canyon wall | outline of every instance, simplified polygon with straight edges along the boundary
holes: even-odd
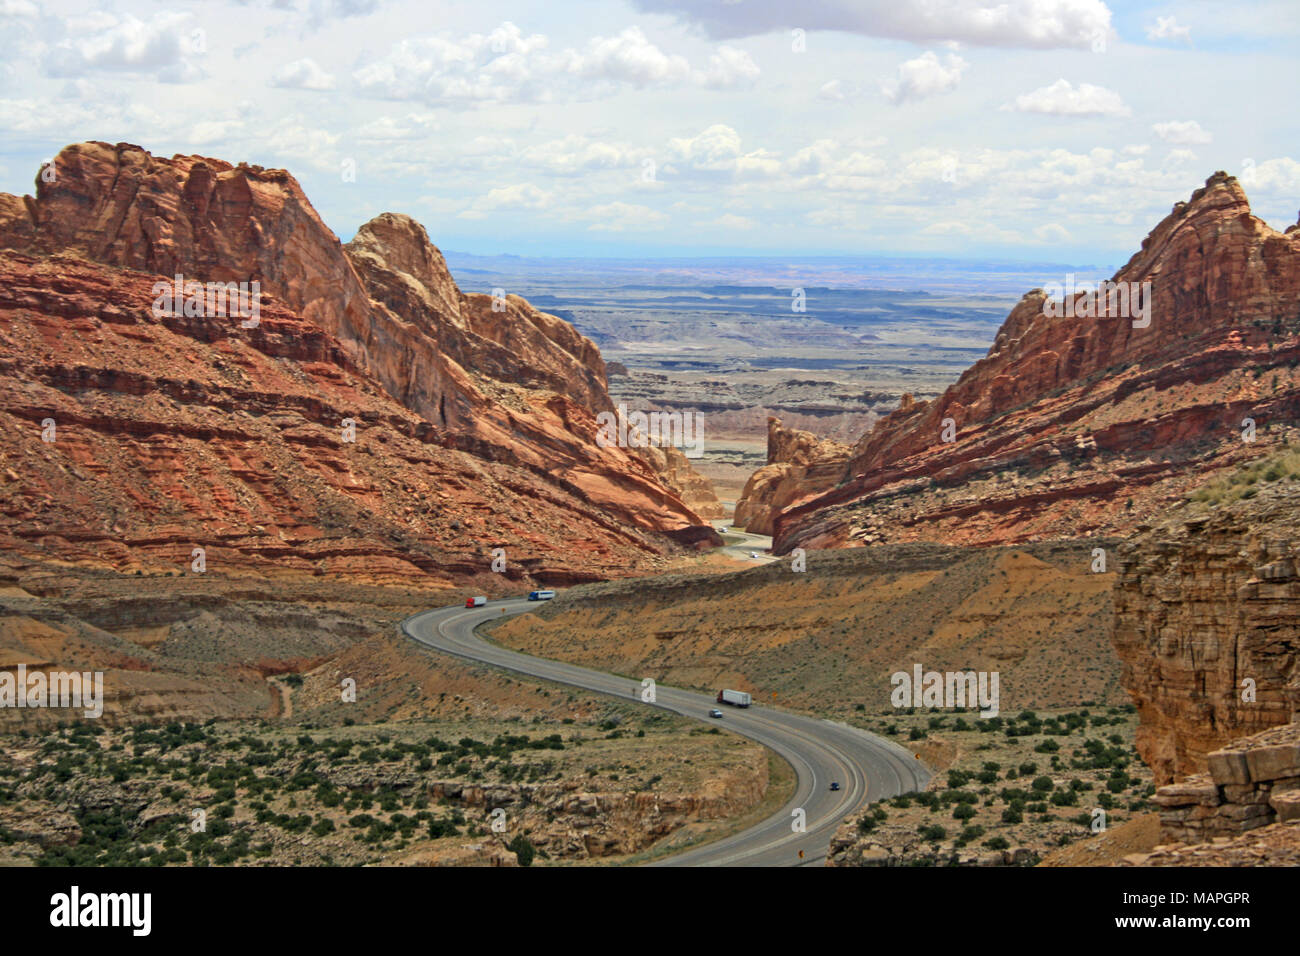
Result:
[[[1138,751],[1162,784],[1208,769],[1207,755],[1230,741],[1300,718],[1300,576],[1296,553],[1300,491],[1293,478],[1281,477],[1247,497],[1198,510],[1190,507],[1120,546],[1113,641],[1122,663],[1122,682],[1139,709]]]
[[[848,457],[849,447],[829,439],[822,439],[809,432],[785,427],[779,418],[768,417],[767,464],[750,477],[735,508],[735,525],[755,534],[772,535],[775,516],[798,500],[826,491],[838,484]]]
[[[790,503],[773,520],[777,549],[858,546],[875,541],[938,540],[954,543],[1001,543],[1070,535],[1131,532],[1146,514],[1157,513],[1215,471],[1234,467],[1259,451],[1240,439],[1244,419],[1251,418],[1262,431],[1300,419],[1300,226],[1281,234],[1253,215],[1237,179],[1218,172],[1153,230],[1114,281],[1150,285],[1148,320],[1110,304],[1099,311],[1095,296],[1072,296],[1069,308],[1048,309],[1044,290],[1031,290],[1008,316],[988,353],[933,402],[905,402],[856,443],[834,488],[816,494],[816,483],[784,492]]]
[[[536,310],[522,299],[461,292],[422,227],[406,216],[382,214],[363,226],[346,247],[328,230],[288,172],[194,156],[161,159],[128,144],[85,143],[64,148],[34,197],[0,196],[0,367],[6,422],[0,453],[6,479],[0,498],[6,542],[48,556],[121,568],[184,563],[190,543],[225,549],[227,561],[327,570],[355,569],[367,574],[474,573],[488,565],[490,547],[507,547],[513,575],[547,572],[555,583],[633,572],[664,555],[671,536],[690,544],[717,540],[683,495],[707,507],[712,491],[683,458],[597,446],[596,414],[612,409],[599,350],[565,321]],[[153,311],[152,283],[178,275],[201,282],[260,282],[261,320],[250,328],[229,317]],[[359,429],[355,448],[339,432],[345,418]],[[41,441],[44,420],[57,422],[58,441]]]
[[[344,575],[377,583],[401,581],[447,586],[467,576],[562,583],[628,574],[663,560],[667,542],[538,472],[483,458],[443,443],[435,425],[401,405],[353,363],[342,344],[299,314],[264,300],[258,326],[232,335],[229,318],[154,314],[152,287],[156,277],[63,257],[43,258],[0,252],[0,550],[6,563],[24,557],[128,572],[192,574],[195,548],[204,549],[206,571]],[[506,548],[506,575],[490,575],[491,549]]]

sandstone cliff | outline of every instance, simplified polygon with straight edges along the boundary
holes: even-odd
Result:
[[[460,292],[422,227],[405,216],[384,214],[367,223],[346,247],[327,229],[288,172],[192,156],[161,159],[128,144],[83,143],[59,153],[54,182],[38,181],[36,197],[0,196],[1,295],[0,357],[7,421],[0,456],[10,472],[2,500],[6,542],[71,560],[125,567],[182,561],[191,544],[224,548],[233,564],[254,552],[283,566],[398,574],[481,571],[492,547],[506,547],[515,574],[548,571],[557,582],[633,572],[666,551],[660,532],[691,543],[714,538],[677,489],[691,485],[689,464],[596,444],[596,414],[611,408],[598,349],[568,324],[511,295],[502,300]],[[178,274],[203,282],[259,282],[263,293],[261,325],[246,330],[228,318],[151,314],[151,284]],[[41,422],[50,417],[59,425],[58,441],[41,442]],[[364,437],[347,445],[338,430],[347,417]]]
[[[1012,542],[1044,537],[1131,531],[1144,515],[1161,510],[1209,474],[1257,454],[1257,448],[1240,440],[1245,417],[1262,429],[1300,420],[1300,226],[1278,233],[1253,214],[1236,179],[1218,172],[1154,229],[1114,281],[1151,284],[1150,321],[1144,326],[1132,316],[1080,317],[1085,299],[1074,299],[1074,315],[1050,315],[1044,290],[1033,290],[1012,310],[989,352],[934,402],[904,403],[855,444],[836,487],[808,500],[796,489],[785,494],[793,502],[774,520],[777,551],[917,539],[977,543]]]
[[[727,518],[727,510],[718,497],[711,482],[692,467],[691,460],[679,448],[668,445],[650,445],[640,451],[652,465],[659,477],[694,513],[707,520]],[[712,542],[711,538],[698,537],[699,542]]]
[[[264,300],[258,327],[231,335],[228,319],[153,314],[152,276],[73,260],[0,253],[0,548],[10,557],[22,555],[128,571],[192,572],[193,548],[204,548],[206,570],[348,575],[374,581],[416,580],[445,586],[466,575],[488,575],[492,548],[505,548],[509,579],[527,575],[559,583],[626,574],[654,563],[665,552],[665,543],[537,472],[446,447],[434,425],[398,403],[350,361],[341,343],[293,312]],[[353,421],[356,435],[350,442],[343,422]],[[55,426],[43,441],[47,419]]]
[[[774,516],[795,502],[835,487],[843,473],[849,451],[848,447],[828,439],[821,439],[809,432],[784,427],[780,419],[768,417],[768,432],[767,464],[750,477],[735,508],[735,524],[753,534],[772,535]]]
[[[1296,515],[1300,513],[1300,492],[1293,477],[1278,465],[1247,485],[1240,483],[1242,498],[1209,502],[1206,509],[1190,506],[1157,527],[1148,529],[1121,547],[1120,575],[1116,590],[1114,643],[1123,665],[1123,683],[1137,704],[1141,721],[1137,734],[1137,749],[1162,783],[1207,769],[1207,755],[1231,740],[1300,718],[1300,578],[1295,555]]]
[[[1141,865],[1297,865],[1300,861],[1300,723],[1290,723],[1236,741],[1207,755],[1209,772],[1193,774],[1183,780],[1159,788],[1152,801],[1160,807],[1161,838],[1168,844],[1182,844],[1190,850],[1165,845],[1155,854],[1126,858],[1127,863]],[[1249,839],[1239,839],[1249,832]]]

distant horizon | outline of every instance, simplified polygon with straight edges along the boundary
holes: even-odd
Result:
[[[704,264],[743,261],[773,262],[778,261],[872,262],[923,263],[966,265],[981,263],[987,266],[1075,268],[1119,268],[1122,263],[1068,262],[1057,259],[1021,259],[984,255],[939,255],[903,252],[889,253],[817,251],[809,252],[760,252],[750,251],[731,253],[708,250],[694,252],[590,255],[580,254],[546,255],[499,252],[495,253],[473,252],[464,249],[444,248],[431,238],[445,258],[500,260],[504,259],[543,263],[580,262],[641,263],[662,262]]]
[[[544,7],[515,0],[487,0],[430,11],[417,0],[243,2],[224,0],[171,12],[147,0],[120,0],[91,14],[82,0],[19,1],[0,8],[0,184],[26,194],[41,165],[72,141],[133,142],[157,156],[196,155],[290,171],[324,221],[345,241],[365,222],[388,210],[422,222],[435,245],[477,255],[634,258],[744,256],[926,256],[1040,264],[1126,262],[1155,225],[1220,169],[1238,176],[1256,216],[1283,232],[1300,206],[1300,134],[1289,101],[1300,15],[1296,0],[1259,0],[1221,13],[1209,4],[1160,0],[965,0],[911,6],[887,0],[809,0],[797,5],[707,0],[616,0]]]
[[[697,291],[703,294],[716,289],[769,289],[782,292],[798,287],[812,293],[818,290],[854,290],[1015,299],[1050,281],[1063,282],[1072,274],[1083,281],[1097,281],[1115,276],[1120,265],[1016,260],[1011,258],[848,254],[750,254],[682,256],[534,256],[514,254],[484,255],[448,249],[441,250],[454,280],[468,291],[484,291],[488,284],[498,284],[552,308],[567,297],[587,298],[629,289]]]

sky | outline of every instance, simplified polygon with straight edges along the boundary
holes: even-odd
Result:
[[[1219,168],[1239,176],[1257,214],[1280,230],[1296,223],[1300,196],[1300,112],[1293,107],[1300,1],[1146,3],[1093,0],[556,0],[552,2],[353,0],[68,3],[0,0],[0,191],[29,194],[40,166],[70,142],[133,142],[160,156],[194,153],[290,170],[329,226],[346,242],[366,220],[386,210],[411,214],[448,251],[539,256],[913,255],[1123,263],[1160,219]]]

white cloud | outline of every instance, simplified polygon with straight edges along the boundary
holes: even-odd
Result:
[[[299,117],[289,117],[284,121],[277,124],[264,143],[275,155],[309,164],[317,169],[337,172],[339,135],[328,130],[306,125]]]
[[[488,35],[474,34],[456,41],[435,36],[408,38],[395,45],[386,56],[355,71],[353,76],[359,90],[370,95],[390,99],[415,99],[442,105],[463,105],[479,102],[527,101],[543,98],[543,91],[536,88],[532,76],[547,44],[546,38],[539,35],[524,37],[517,26],[506,22]]]
[[[1131,112],[1118,93],[1093,84],[1081,83],[1077,88],[1066,79],[1060,79],[1053,84],[1016,97],[1014,104],[1003,105],[1002,109],[1062,116],[1128,116]]]
[[[1190,27],[1179,25],[1175,16],[1168,17],[1158,17],[1155,24],[1146,28],[1146,37],[1153,40],[1162,39],[1180,40],[1191,43],[1191,32]]]
[[[741,141],[739,134],[732,128],[723,124],[714,124],[693,137],[671,139],[668,145],[670,157],[683,161],[696,168],[705,169],[731,169],[740,155]]]
[[[491,189],[486,195],[475,200],[470,207],[459,214],[459,218],[476,219],[484,218],[488,213],[506,209],[527,210],[540,210],[549,208],[554,202],[554,194],[531,183],[520,183]]]
[[[564,70],[571,75],[584,79],[628,84],[637,87],[678,83],[688,80],[692,74],[689,63],[684,56],[666,54],[650,41],[638,27],[629,27],[616,37],[597,37],[590,40],[584,52],[568,51],[562,56]]]
[[[147,22],[130,15],[120,19],[109,13],[65,21],[66,25],[76,36],[63,39],[45,51],[42,62],[46,75],[60,77],[79,77],[97,71],[115,71],[151,74],[160,81],[170,83],[185,83],[197,81],[206,75],[197,62],[206,49],[206,35],[201,28],[191,27],[189,13],[160,12]]]
[[[191,127],[187,137],[188,142],[196,146],[210,146],[226,142],[243,130],[244,122],[235,118],[234,120],[206,120],[198,122]]]
[[[948,54],[942,64],[935,52],[927,51],[918,57],[900,64],[898,68],[898,78],[881,85],[887,99],[896,104],[918,100],[955,89],[960,82],[961,74],[970,65],[958,55]]]
[[[0,16],[16,18],[31,18],[36,16],[38,11],[36,6],[28,0],[0,0]]]
[[[921,232],[928,235],[970,235],[973,231],[973,225],[964,221],[948,220],[933,223],[924,227]]]
[[[1300,194],[1300,163],[1287,156],[1258,163],[1247,161],[1239,175],[1242,185],[1252,190],[1268,191],[1291,197]]]
[[[822,139],[798,150],[783,164],[786,172],[797,175],[811,175],[830,169],[834,161],[834,154],[839,148],[839,143],[831,139]]]
[[[718,47],[716,52],[711,55],[708,68],[704,71],[695,75],[696,83],[711,89],[732,89],[753,86],[760,74],[760,69],[747,52],[734,47],[724,45]]]
[[[487,35],[477,34],[454,40],[436,36],[408,38],[395,45],[387,55],[354,71],[357,87],[367,95],[391,99],[413,99],[439,105],[463,107],[487,103],[523,103],[592,99],[625,89],[671,88],[693,85],[714,89],[734,89],[752,85],[761,72],[748,53],[732,46],[718,46],[703,69],[694,69],[684,55],[667,53],[649,39],[639,27],[630,27],[613,37],[592,37],[583,48],[550,53],[548,37],[541,35],[524,36],[516,25],[506,22]]]
[[[8,131],[39,135],[57,141],[61,145],[70,139],[68,131],[75,130],[81,138],[120,139],[124,131],[137,138],[144,139],[143,133],[160,131],[173,126],[175,121],[142,104],[125,102],[103,104],[27,99],[0,99],[0,128]]]
[[[401,118],[385,116],[374,119],[358,128],[355,134],[357,140],[365,142],[391,142],[423,138],[441,128],[432,115],[410,113]]]
[[[672,138],[667,145],[667,161],[662,168],[667,174],[677,177],[729,178],[733,180],[760,179],[776,175],[781,170],[781,159],[776,155],[764,149],[743,151],[739,134],[732,128],[724,124],[714,124],[693,137]]]
[[[335,86],[335,77],[324,71],[310,58],[302,58],[286,64],[277,70],[272,76],[270,84],[276,87],[320,91],[332,90]]]
[[[702,226],[715,226],[729,230],[742,231],[756,229],[760,227],[759,223],[752,218],[730,213],[726,213],[714,219],[699,223]]]
[[[1160,138],[1169,143],[1180,145],[1201,145],[1211,143],[1212,135],[1201,127],[1197,121],[1188,121],[1172,121],[1154,124],[1153,129]]]
[[[641,155],[648,155],[647,151],[631,148],[625,145],[591,140],[581,135],[573,134],[567,137],[528,147],[522,151],[519,158],[520,162],[537,166],[554,175],[571,175],[603,169],[612,169],[630,166],[636,163]]]
[[[660,229],[668,222],[668,216],[643,205],[631,204],[617,201],[596,206],[585,212],[581,218],[595,220],[588,228],[592,231],[602,231],[615,232]]]
[[[516,208],[539,209],[545,208],[552,203],[552,195],[530,183],[524,183],[495,189],[488,193],[484,204],[491,208]]]
[[[929,0],[923,4],[893,0],[803,0],[798,4],[769,0],[723,3],[713,0],[633,0],[642,11],[675,14],[702,27],[711,37],[722,38],[752,36],[798,28],[810,31],[829,30],[924,43],[951,40],[978,46],[1045,48],[1088,48],[1097,37],[1109,35],[1112,15],[1104,0]]]
[[[827,82],[820,88],[818,94],[819,98],[831,101],[841,101],[846,99],[846,94],[841,80],[836,79]]]
[[[316,29],[334,21],[357,17],[367,16],[377,11],[382,4],[382,0],[309,0],[307,11],[309,25]]]
[[[1068,242],[1070,238],[1070,233],[1065,227],[1058,223],[1047,223],[1034,228],[1033,235],[1040,243],[1051,244]]]

